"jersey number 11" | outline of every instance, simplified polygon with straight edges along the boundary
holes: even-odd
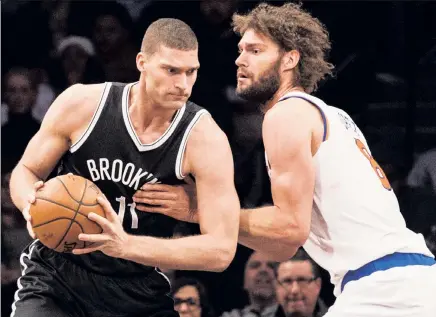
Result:
[[[124,219],[126,207],[126,200],[127,199],[123,196],[120,197],[115,199],[120,203],[118,213],[118,217],[122,225]],[[136,210],[135,211],[136,203],[134,202],[127,205],[129,208],[131,215],[132,220],[131,227],[133,229],[137,229],[138,227],[138,216]]]

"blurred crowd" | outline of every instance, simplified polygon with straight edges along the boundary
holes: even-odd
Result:
[[[201,69],[190,100],[209,110],[230,141],[235,160],[235,182],[242,207],[258,207],[271,202],[270,186],[265,166],[261,132],[262,114],[235,95],[237,45],[239,38],[231,31],[230,20],[234,11],[245,11],[255,6],[259,1],[225,0],[174,1],[140,0],[94,1],[45,0],[37,1],[2,1],[2,28],[1,179],[2,314],[8,315],[16,287],[16,280],[21,274],[19,262],[20,253],[29,240],[24,221],[10,199],[8,184],[11,171],[20,158],[29,140],[37,131],[46,112],[58,94],[74,83],[92,84],[107,81],[134,82],[140,77],[134,61],[144,33],[150,23],[161,17],[179,18],[190,25],[198,37]],[[322,83],[316,95],[330,104],[349,112],[366,136],[373,155],[384,169],[397,195],[408,227],[424,235],[432,252],[436,252],[436,23],[436,11],[431,2],[349,2],[303,1],[304,7],[321,20],[329,29],[333,47],[330,59],[336,67],[335,77]],[[273,263],[265,256],[239,246],[235,260],[225,273],[187,272],[166,272],[173,282],[172,295],[180,316],[221,316],[226,317],[247,316],[322,316],[334,301],[328,274],[320,268],[301,250],[291,260],[281,263]],[[198,231],[197,226],[180,223],[174,235],[192,234]],[[279,4],[283,1],[267,1]]]

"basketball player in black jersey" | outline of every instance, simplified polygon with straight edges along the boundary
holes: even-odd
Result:
[[[98,242],[88,249],[74,250],[75,254],[59,253],[47,248],[36,240],[26,249],[20,259],[24,275],[19,279],[12,315],[40,317],[63,316],[177,316],[169,296],[170,286],[166,278],[156,267],[189,270],[222,271],[231,263],[236,249],[239,218],[239,204],[233,181],[233,165],[231,151],[226,137],[206,111],[188,100],[199,68],[197,39],[191,29],[183,21],[172,19],[160,19],[150,25],[146,32],[136,61],[140,76],[139,82],[130,84],[112,83],[71,86],[58,97],[50,108],[39,130],[30,142],[22,158],[12,173],[10,186],[13,200],[28,222],[29,232],[32,236],[28,208],[35,200],[35,194],[57,164],[60,163],[59,174],[73,173],[91,179],[107,197],[98,199],[108,214],[107,219],[90,215],[105,229],[100,235],[81,235],[81,240]],[[201,231],[201,235],[170,239],[176,221],[168,216],[139,212],[135,208],[134,193],[146,183],[181,184],[188,175],[195,177]]]

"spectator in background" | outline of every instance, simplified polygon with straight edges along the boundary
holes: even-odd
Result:
[[[29,141],[39,128],[40,124],[32,114],[32,109],[35,103],[37,96],[37,84],[32,79],[30,71],[25,68],[12,68],[6,75],[4,79],[4,98],[7,109],[8,120],[2,126],[1,130],[2,136],[2,174],[11,171],[22,155]]]
[[[86,84],[98,83],[104,81],[104,73],[101,65],[95,56],[95,49],[93,44],[88,38],[79,36],[68,36],[60,41],[57,50],[57,55],[55,59],[53,59],[49,72],[50,81],[58,93],[61,92],[70,86],[77,83]]]
[[[419,155],[414,165],[407,178],[407,186],[414,188],[420,188],[427,191],[431,192],[436,195],[436,149],[432,149]]]
[[[205,287],[197,280],[192,278],[187,278],[183,277],[176,280],[172,286],[172,296],[174,300],[174,309],[178,312],[181,317],[215,317],[212,307],[209,305],[209,301]]]
[[[327,308],[323,302],[319,297],[320,291],[322,286],[319,266],[311,259],[304,249],[300,248],[294,256],[290,260],[279,263],[276,269],[276,291],[277,297],[280,307],[275,316],[280,317],[284,316],[289,317],[293,316],[306,317],[320,317],[327,313]]]
[[[10,173],[1,175],[1,210],[2,214],[1,241],[1,289],[2,295],[1,316],[9,316],[15,292],[17,289],[17,279],[21,274],[19,259],[21,252],[28,243],[30,243],[31,239],[27,232],[25,222],[23,218],[12,202],[8,185],[10,178]]]
[[[32,107],[32,117],[39,123],[41,123],[52,102],[53,102],[56,96],[55,91],[49,83],[45,75],[45,71],[39,68],[33,69],[31,70],[26,68],[18,67],[16,68],[12,68],[7,72],[22,72],[27,74],[24,76],[29,76],[32,82],[36,87],[36,99]],[[6,101],[1,104],[1,122],[2,126],[9,121],[9,108]]]
[[[135,42],[133,23],[132,19],[127,10],[123,5],[115,2],[105,2],[99,9],[94,23],[93,32],[93,39],[96,49],[98,58],[102,61],[106,81],[127,82],[137,81],[139,74],[135,64],[137,54],[139,49]]]
[[[246,264],[244,275],[244,286],[249,298],[249,304],[241,310],[237,309],[225,313],[220,317],[272,317],[277,310],[277,306],[274,287],[274,267],[277,263],[270,260],[268,256],[255,251],[250,256]]]

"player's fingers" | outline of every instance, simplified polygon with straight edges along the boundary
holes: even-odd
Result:
[[[38,182],[34,183],[34,187],[35,191],[36,191],[43,187],[44,186],[44,182],[42,181],[36,181]]]
[[[80,255],[90,253],[96,251],[100,249],[100,246],[93,246],[95,247],[91,247],[79,249],[73,249],[72,253],[76,255]]]
[[[140,210],[140,211],[152,213],[157,213],[166,214],[166,212],[167,208],[163,207],[157,207],[149,206],[141,204],[137,204],[139,205],[136,205],[136,209]]]
[[[32,226],[30,222],[27,222],[27,229],[30,236],[34,239],[36,238],[36,236],[33,230]]]
[[[26,221],[30,221],[31,220],[31,216],[29,211],[30,207],[30,205],[29,205],[25,207],[22,212],[23,216]]]
[[[88,214],[88,218],[93,221],[100,225],[105,232],[112,232],[113,230],[110,219],[107,219],[95,213],[92,212]],[[106,213],[106,216],[108,216],[108,213]]]
[[[133,200],[138,199],[161,200],[176,200],[177,198],[177,194],[173,192],[153,191],[145,191],[141,190],[136,192],[133,196]],[[158,203],[154,203],[152,204],[156,204]]]
[[[172,187],[171,185],[161,184],[151,184],[145,183],[141,188],[142,191],[157,191],[170,192]]]
[[[94,242],[92,243],[98,242],[102,243],[108,240],[108,236],[104,234],[79,234],[78,238],[80,239],[78,240],[89,242]]]
[[[105,196],[101,196],[97,197],[97,202],[104,208],[106,215],[107,218],[110,222],[119,221],[117,215],[113,209],[110,203]],[[103,219],[105,218],[100,217]]]
[[[31,204],[35,203],[36,199],[36,196],[34,191],[33,193],[29,194],[28,197],[27,202],[28,200],[29,204]]]
[[[170,201],[166,200],[153,199],[145,198],[138,198],[134,197],[133,200],[136,203],[145,204],[153,206],[167,206]]]

